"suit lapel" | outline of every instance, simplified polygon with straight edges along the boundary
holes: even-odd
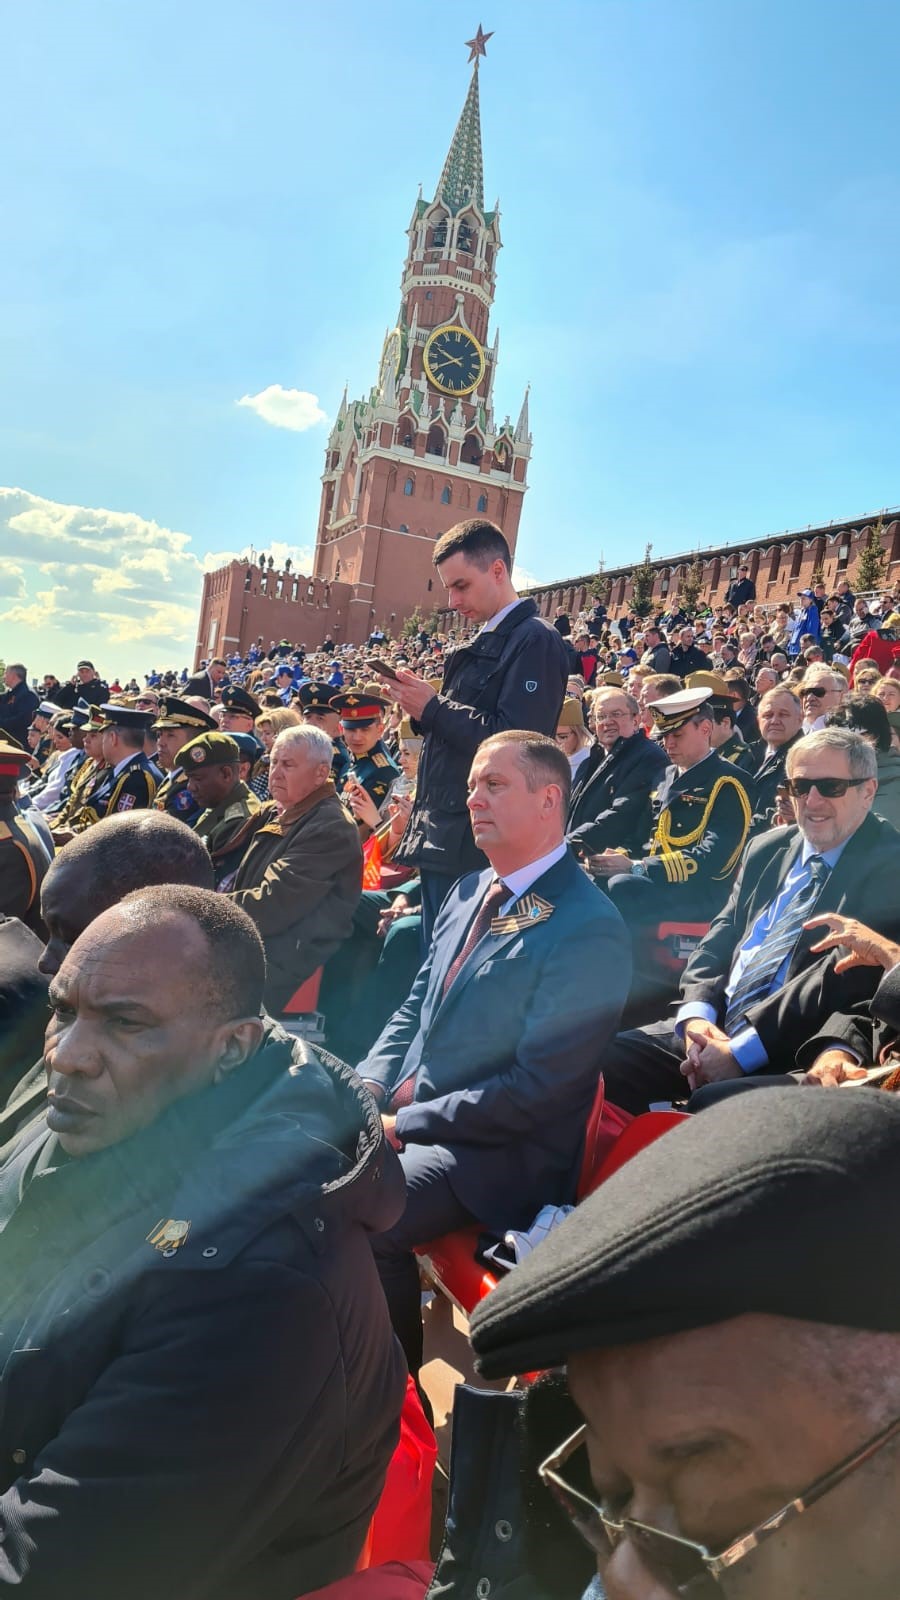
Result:
[[[428,1023],[428,1030],[448,1013],[459,1001],[470,981],[487,962],[496,958],[516,939],[528,936],[528,930],[516,929],[506,934],[500,935],[487,934],[475,947],[457,974],[446,996],[442,998],[443,984],[448,970],[460,948],[465,936],[456,940],[448,957],[442,961],[438,988],[437,980],[432,986],[432,995],[435,1002]],[[575,865],[574,857],[568,854],[541,876],[526,892],[538,895],[555,906],[557,898],[569,877],[571,867]],[[479,904],[493,876],[493,872],[482,875],[479,885]],[[465,926],[467,931],[472,919],[468,916]]]
[[[481,903],[494,875],[491,868],[479,875],[471,898],[458,902],[452,927],[447,930],[435,955],[428,998],[428,1014],[425,1020],[425,1031],[429,1028],[442,1002],[443,989],[448,971],[464,943],[476,909]]]

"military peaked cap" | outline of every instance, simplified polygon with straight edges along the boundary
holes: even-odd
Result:
[[[160,700],[158,714],[153,724],[154,730],[179,728],[203,730],[214,730],[218,726],[214,718],[184,700],[171,696],[165,696]]]
[[[229,710],[240,712],[255,718],[260,714],[261,707],[257,699],[247,691],[238,685],[230,685],[223,690],[221,697],[221,703]]]

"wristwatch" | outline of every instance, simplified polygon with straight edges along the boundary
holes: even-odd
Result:
[[[632,875],[645,879],[649,878],[649,870],[645,861],[638,860],[632,863]]]

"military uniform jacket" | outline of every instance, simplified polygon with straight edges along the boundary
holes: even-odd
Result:
[[[10,799],[0,802],[0,912],[9,917],[17,917],[43,939],[46,935],[40,912],[40,886],[50,862],[47,850],[37,832]]]
[[[485,870],[485,858],[473,841],[466,803],[469,768],[480,744],[492,734],[509,729],[526,729],[554,737],[570,668],[566,644],[551,624],[538,617],[535,602],[523,599],[489,632],[483,631],[448,656],[441,691],[428,702],[414,730],[425,735],[417,776],[416,802],[393,860],[399,866],[418,866],[454,879],[471,870]]]
[[[80,831],[106,816],[135,809],[146,809],[152,805],[161,777],[159,770],[141,751],[137,751],[117,773],[111,768],[104,768],[104,777],[80,810],[71,820],[74,831]]]
[[[739,732],[735,731],[723,745],[718,748],[717,753],[720,759],[730,762],[743,774],[753,774],[758,764],[759,747],[748,745]],[[753,787],[749,782],[746,786],[750,792]]]
[[[358,758],[348,757],[348,762],[340,782],[341,790],[349,782],[354,781],[362,787],[380,810],[392,784],[401,774],[399,767],[389,754],[383,741],[379,740],[371,750]]]
[[[88,805],[93,792],[99,785],[104,775],[108,770],[105,764],[89,757],[76,775],[69,798],[53,819],[54,827],[68,826],[82,807]]]
[[[692,914],[706,910],[711,912],[724,902],[729,882],[737,868],[749,830],[752,808],[745,784],[733,765],[712,752],[684,773],[674,766],[669,767],[654,801],[656,823],[645,864],[650,882],[656,887],[673,893],[673,910],[680,897],[691,905]]]
[[[0,1172],[0,1589],[38,1600],[157,1600],[164,1594],[232,1600],[282,1600],[329,1584],[354,1568],[394,1444],[406,1376],[375,1271],[368,1234],[392,1226],[403,1208],[403,1180],[371,1099],[348,1068],[330,1069],[268,1022],[263,1048],[223,1083],[176,1103],[153,1126],[98,1154],[66,1162],[43,1120],[23,1132]]]
[[[192,828],[204,810],[187,788],[187,777],[181,767],[176,767],[164,776],[153,799],[153,807],[176,817]]]
[[[216,886],[238,865],[245,847],[243,843],[234,848],[234,840],[242,831],[247,820],[261,809],[259,802],[246,783],[239,781],[220,805],[204,810],[194,825],[194,832],[205,841],[214,865]]]
[[[58,799],[51,814],[55,817],[61,813],[71,801],[73,793],[77,792],[79,778],[90,762],[85,750],[81,749],[76,752],[75,758],[70,765],[63,781]]]

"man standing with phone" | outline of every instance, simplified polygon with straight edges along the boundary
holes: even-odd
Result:
[[[468,772],[478,747],[488,736],[514,728],[554,736],[564,697],[569,667],[565,643],[551,625],[538,617],[535,601],[519,599],[511,580],[511,553],[502,532],[488,520],[474,519],[457,524],[437,541],[433,558],[452,607],[466,623],[478,625],[479,632],[448,656],[441,691],[435,692],[427,681],[402,668],[391,681],[391,694],[424,735],[414,807],[394,862],[419,869],[422,886],[423,937],[427,945],[436,915],[452,883],[465,873],[485,869],[485,859],[472,837],[466,805]]]

